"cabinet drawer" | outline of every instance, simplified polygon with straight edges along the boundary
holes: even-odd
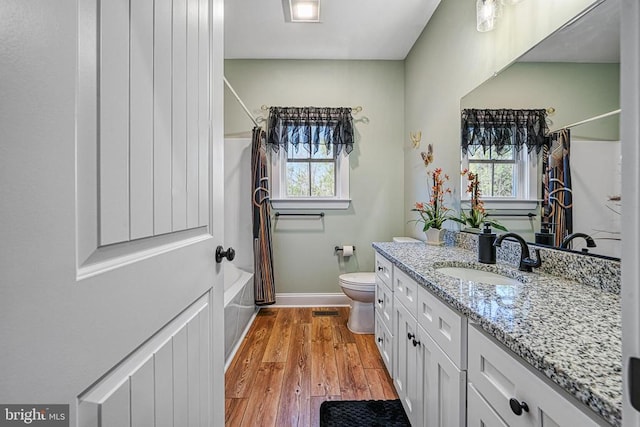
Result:
[[[523,361],[519,360],[500,344],[487,336],[474,325],[468,331],[468,343],[469,355],[468,363],[469,381],[506,423],[511,427],[526,426],[530,427],[565,426],[570,427],[577,426],[586,427],[606,425],[603,419],[599,419],[592,411],[535,371]],[[510,408],[510,398],[528,406],[528,412],[524,411],[519,416]]]
[[[467,427],[509,427],[498,415],[482,397],[472,384],[468,384],[467,393]]]
[[[418,284],[406,274],[397,268],[394,267],[393,272],[393,296],[401,303],[402,303],[409,312],[414,318],[417,318],[418,298]]]
[[[393,330],[392,324],[393,314],[393,294],[390,288],[388,288],[377,276],[376,280],[375,307],[376,315],[380,316],[382,321],[389,330]]]
[[[389,328],[387,328],[384,322],[378,314],[375,315],[375,336],[376,344],[390,377],[393,378],[393,337]]]
[[[420,325],[430,334],[433,339],[456,365],[460,370],[465,370],[467,366],[467,353],[466,349],[467,339],[467,318],[449,307],[425,288],[418,287],[418,311],[417,318]]]
[[[375,258],[375,267],[376,277],[380,279],[389,289],[392,289],[392,266],[391,262],[378,253],[376,251]]]

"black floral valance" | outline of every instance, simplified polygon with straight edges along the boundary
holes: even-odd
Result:
[[[352,151],[354,140],[353,121],[350,108],[342,107],[337,108],[323,107],[270,107],[269,113],[267,143],[276,153],[281,147],[287,150],[290,142],[297,150],[300,144],[306,145],[310,151],[317,152],[320,144],[325,145],[329,148],[334,147],[337,154],[344,150],[347,155]]]
[[[470,150],[473,154],[479,147],[486,151],[492,147],[500,154],[509,146],[514,146],[518,152],[525,146],[530,154],[534,149],[539,153],[543,146],[549,146],[549,139],[546,135],[549,131],[546,120],[547,112],[543,109],[521,109],[517,110],[509,109],[463,109],[461,120],[461,145],[464,155]]]

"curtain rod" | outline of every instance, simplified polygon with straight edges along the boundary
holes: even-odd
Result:
[[[226,78],[226,76],[223,77],[223,78],[226,85],[235,97],[241,106],[252,121],[255,125],[256,127],[260,127],[260,126],[247,107],[234,89],[231,85]]]
[[[356,114],[360,113],[363,109],[363,107],[361,106],[355,106],[357,107],[352,107],[352,111],[355,115]],[[269,110],[269,106],[265,105],[262,105],[260,110],[267,111]]]
[[[580,125],[588,123],[599,119],[608,117],[613,115],[618,114],[621,112],[621,108],[616,110],[593,117],[568,125],[559,128],[552,131],[549,131],[549,134],[565,129],[571,128]]]

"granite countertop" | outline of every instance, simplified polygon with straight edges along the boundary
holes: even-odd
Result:
[[[517,267],[502,263],[487,265],[478,263],[476,252],[453,246],[436,247],[420,243],[375,242],[373,247],[396,266],[451,306],[478,324],[487,332],[547,377],[588,406],[612,425],[621,426],[622,398],[621,313],[619,295],[558,277],[544,274],[519,272]],[[515,285],[489,285],[452,278],[436,271],[440,266],[470,266],[515,278],[524,283]]]

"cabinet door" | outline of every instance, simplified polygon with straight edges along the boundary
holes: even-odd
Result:
[[[382,320],[378,314],[376,314],[375,323],[375,336],[376,344],[390,376],[393,378],[393,337],[390,331]]]
[[[393,295],[391,290],[377,276],[376,281],[375,307],[376,312],[389,330],[393,330],[392,320],[393,318]]]
[[[393,321],[396,328],[393,341],[395,351],[393,356],[394,364],[394,383],[397,392],[409,419],[412,425],[420,425],[416,419],[418,413],[417,408],[420,402],[416,399],[417,393],[417,376],[415,371],[416,367],[416,348],[412,343],[416,333],[416,328],[417,322],[404,306],[396,300],[394,303],[394,317]]]
[[[467,413],[468,427],[509,427],[481,396],[472,384],[469,382],[467,390]]]
[[[419,386],[419,394],[422,404],[420,417],[422,421],[419,425],[427,427],[465,427],[465,419],[466,371],[460,371],[431,337],[422,327],[418,325],[418,343],[416,347],[418,360]]]

